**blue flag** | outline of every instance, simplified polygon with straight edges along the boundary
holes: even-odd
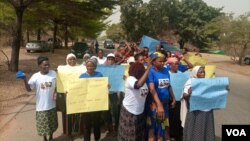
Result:
[[[156,50],[156,45],[161,43],[160,42],[160,41],[157,40],[148,36],[144,35],[143,36],[141,40],[141,42],[139,46],[139,47],[143,48],[144,47],[148,47],[149,48],[149,52],[150,54],[155,52]]]

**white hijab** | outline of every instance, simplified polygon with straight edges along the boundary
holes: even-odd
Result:
[[[68,61],[68,59],[72,57],[76,58],[76,57],[73,53],[69,53],[71,54],[68,54],[66,58],[66,62],[67,66],[69,66]],[[76,65],[77,65],[77,64],[76,63]]]

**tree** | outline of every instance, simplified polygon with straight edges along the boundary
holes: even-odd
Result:
[[[125,35],[123,30],[121,26],[121,24],[113,24],[106,30],[107,38],[114,40],[112,41],[119,41],[123,39],[125,39]]]
[[[170,18],[170,19],[172,26],[176,32],[180,37],[179,42],[181,48],[183,48],[186,42],[190,42],[200,48],[206,47],[211,40],[209,39],[214,35],[208,32],[205,31],[207,31],[206,26],[208,24],[214,19],[222,14],[220,11],[223,10],[220,8],[218,9],[207,5],[206,3],[201,0],[191,0],[193,1],[187,0],[183,0],[179,3],[177,3],[178,8],[174,9],[178,11],[172,12],[173,13],[171,14],[176,13],[175,17]]]
[[[4,6],[11,5],[14,10],[16,16],[16,20],[13,29],[12,37],[13,35],[11,58],[11,62],[9,70],[12,71],[17,71],[19,62],[19,54],[22,36],[23,14],[28,7],[33,9],[29,9],[32,13],[34,18],[35,13],[36,15],[34,19],[43,24],[53,23],[54,27],[53,33],[54,40],[54,44],[51,51],[52,52],[54,51],[55,39],[57,35],[59,25],[65,25],[74,27],[78,28],[83,32],[85,36],[89,36],[92,37],[97,36],[97,33],[104,29],[105,25],[102,19],[110,13],[108,9],[112,9],[115,4],[117,4],[117,0],[105,0],[107,1],[99,0],[86,1],[84,0],[52,0],[54,1],[48,0],[5,0],[0,2],[0,4],[4,4]],[[36,28],[38,39],[41,32],[39,32],[43,29],[39,26],[34,25],[29,27]],[[0,21],[0,27],[4,27],[5,24],[1,24],[2,22]],[[30,24],[34,24],[37,22],[32,22]],[[70,28],[64,28],[67,30]],[[5,13],[1,11],[0,13]],[[34,4],[31,6],[29,5]]]
[[[140,25],[138,23],[138,19],[140,15],[138,15],[138,8],[143,4],[142,0],[121,0],[120,4],[121,6],[121,22],[126,35],[127,35],[127,40],[134,40],[138,39],[138,34],[140,33],[139,29]]]
[[[12,47],[11,56],[10,66],[9,70],[13,72],[14,72],[18,71],[19,57],[20,45],[21,47],[22,30],[23,14],[25,10],[34,0],[18,0],[20,1],[12,0],[8,0],[8,1],[13,7],[15,11],[16,17],[15,28],[14,26],[13,33],[13,39],[11,47]]]
[[[159,35],[163,34],[167,31],[174,31],[175,35],[179,35],[179,43],[182,49],[186,42],[190,42],[199,47],[207,46],[211,39],[216,39],[216,35],[212,32],[207,32],[208,28],[206,25],[221,14],[221,9],[217,9],[206,5],[206,3],[201,0],[181,0],[183,1],[175,0],[151,0],[147,4],[140,1],[134,0],[130,0],[126,1],[124,0],[121,4],[121,22],[124,28],[124,30],[129,39],[137,40],[144,34],[154,37],[159,37]]]
[[[234,61],[238,61],[238,65],[239,64],[242,64],[242,59],[244,56],[248,48],[249,50],[250,46],[250,22],[249,17],[250,19],[250,13],[244,15],[242,15],[237,18],[233,18],[233,16],[232,15],[220,17],[215,23],[217,26],[217,28],[220,32],[220,39],[218,43],[219,46],[223,47],[227,54],[231,56],[232,57]],[[224,25],[223,27],[220,25]]]

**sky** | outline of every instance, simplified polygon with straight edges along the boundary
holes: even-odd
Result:
[[[247,13],[245,12],[250,12],[250,0],[202,0],[208,4],[206,5],[212,6],[218,8],[224,7],[222,11],[226,13],[235,13],[235,16],[237,16]],[[106,20],[111,22],[109,24],[119,23],[120,21],[120,15],[121,15],[119,7],[115,7],[117,8],[113,11],[114,14],[110,16],[110,17]],[[150,0],[143,0],[144,2],[148,2]]]

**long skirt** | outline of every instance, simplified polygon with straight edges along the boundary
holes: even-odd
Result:
[[[143,141],[145,136],[145,118],[144,114],[136,115],[132,114],[128,111],[126,110],[124,106],[122,106],[121,109],[120,117],[119,121],[118,136],[118,141]]]
[[[183,141],[215,141],[215,136],[214,121],[213,110],[205,112],[203,111],[198,111],[188,112],[186,118],[185,125],[183,131]]]
[[[36,124],[38,135],[43,136],[50,135],[54,132],[55,132],[58,127],[58,123],[57,114],[56,108],[54,108],[49,110],[43,111],[36,111]]]

